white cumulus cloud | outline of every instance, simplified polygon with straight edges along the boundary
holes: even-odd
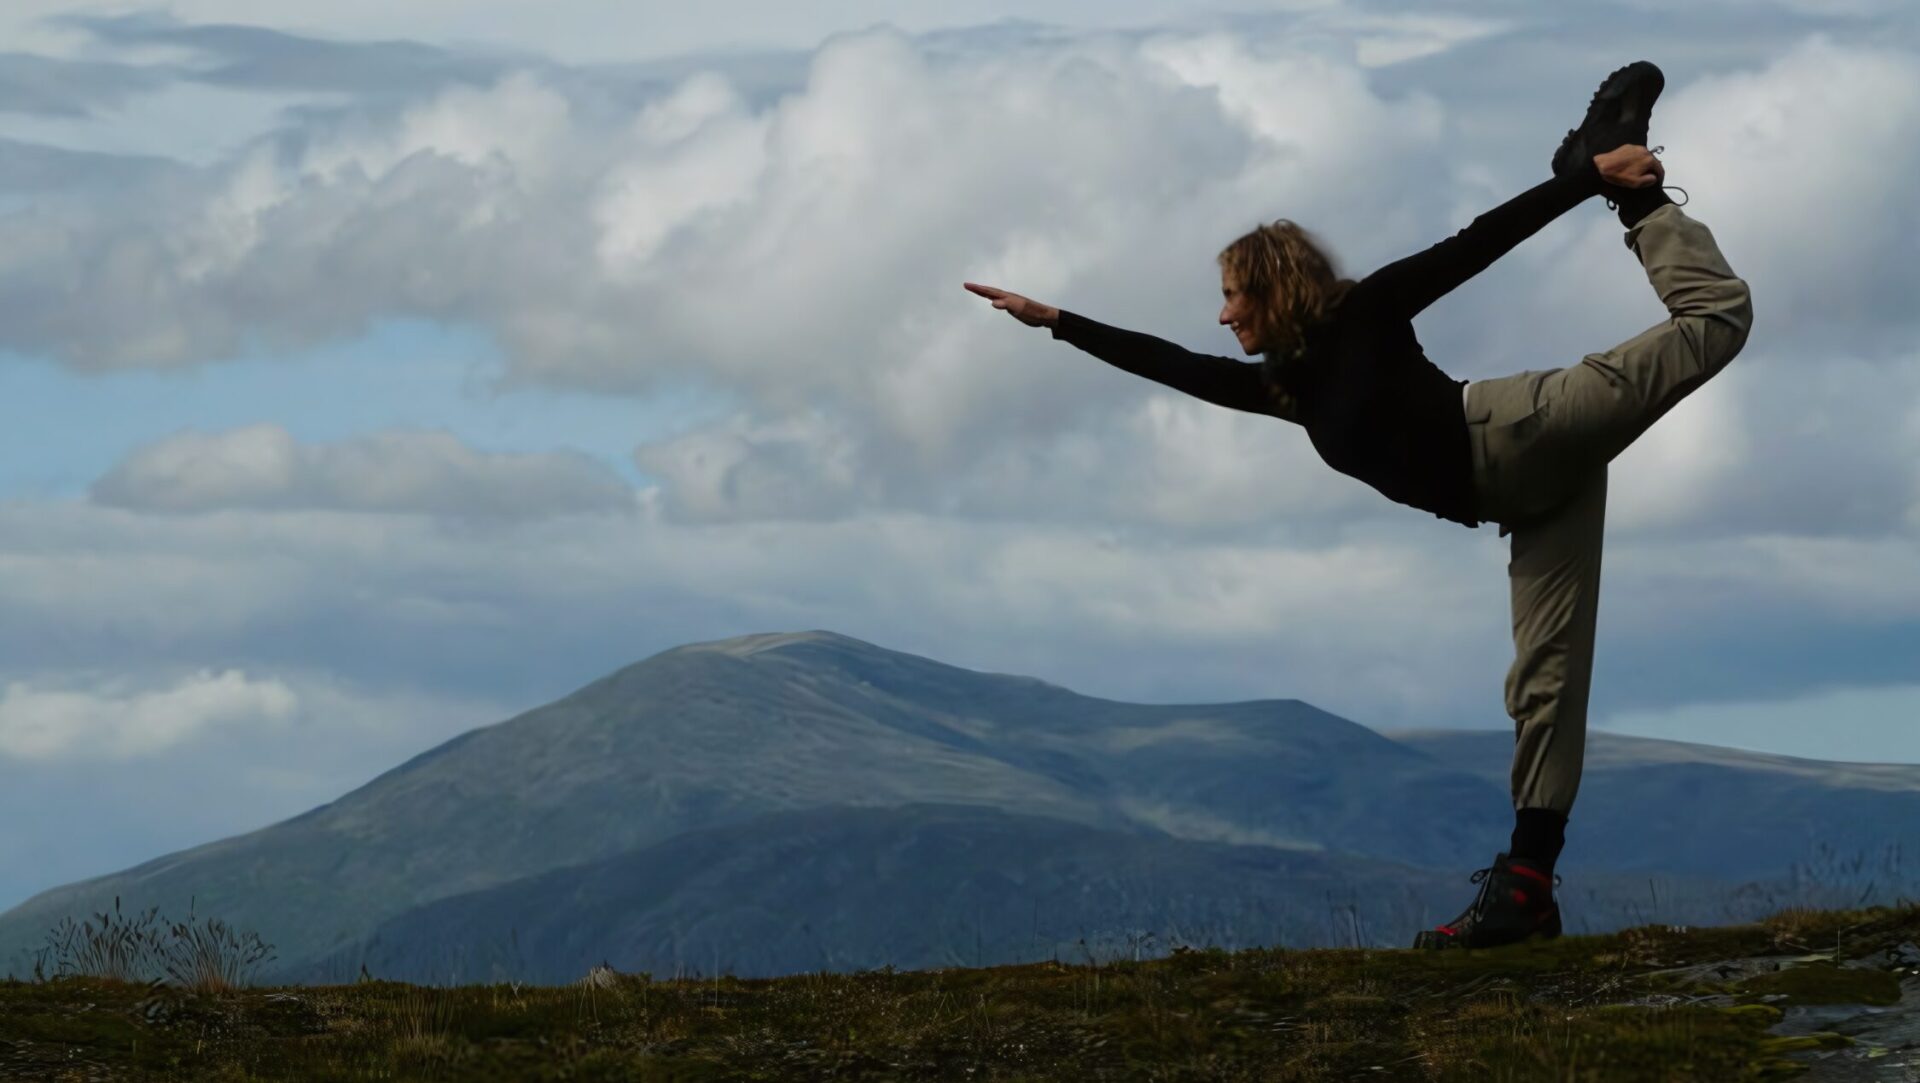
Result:
[[[480,453],[447,432],[385,431],[334,444],[301,444],[280,425],[260,424],[220,433],[183,432],[138,449],[93,484],[91,498],[102,505],[154,512],[197,512],[237,508],[324,509],[421,513],[509,519],[633,508],[632,490],[608,467],[578,453]]]
[[[39,687],[33,682],[9,681],[0,693],[0,754],[17,759],[43,760],[65,758],[126,759],[150,756],[218,727],[279,724],[294,715],[300,703],[291,689],[275,679],[253,680],[240,670],[205,671],[161,689],[133,690],[109,684],[103,688],[73,689]]]

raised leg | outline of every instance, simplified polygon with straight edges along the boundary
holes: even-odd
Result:
[[[1670,203],[1651,212],[1625,233],[1625,244],[1640,258],[1649,280],[1671,317],[1609,350],[1587,355],[1580,363],[1555,372],[1539,387],[1543,408],[1541,432],[1535,449],[1558,469],[1581,475],[1587,467],[1611,462],[1656,421],[1736,357],[1748,338],[1753,315],[1749,287],[1731,269],[1706,226]]]

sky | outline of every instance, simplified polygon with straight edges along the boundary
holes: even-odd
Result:
[[[1434,243],[1549,175],[1550,156],[1608,71],[1650,58],[1668,79],[1649,132],[1687,214],[1706,224],[1754,296],[1755,329],[1734,364],[1670,413],[1613,464],[1591,726],[1850,763],[1920,760],[1920,202],[1920,19],[1908,0],[1422,4],[1324,0],[1228,7],[1175,1],[591,3],[185,0],[164,7],[12,0],[0,22],[0,452],[0,824],[0,903],[297,815],[466,730],[504,720],[674,645],[754,633],[825,629],[972,669],[1036,676],[1089,695],[1163,704],[1297,697],[1373,728],[1508,727],[1500,693],[1511,650],[1505,540],[1399,505],[1321,463],[1300,428],[1188,399],[1020,324],[960,287],[981,281],[1210,354],[1245,359],[1218,317],[1218,250],[1259,223],[1289,218],[1315,231],[1351,277]],[[1428,356],[1457,379],[1574,365],[1666,318],[1613,213],[1594,198],[1551,224],[1415,320]]]

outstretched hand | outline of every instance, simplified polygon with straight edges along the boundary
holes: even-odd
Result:
[[[1642,188],[1661,184],[1664,179],[1664,165],[1645,146],[1628,144],[1595,156],[1594,160],[1604,182],[1621,187]]]
[[[1002,309],[1029,326],[1051,326],[1058,322],[1059,310],[1055,307],[1037,302],[1023,296],[993,287],[968,282],[963,284],[964,288],[981,296],[993,299],[993,308]]]

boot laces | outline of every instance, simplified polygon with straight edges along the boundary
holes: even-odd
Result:
[[[1685,206],[1690,200],[1690,196],[1683,187],[1675,186],[1661,185],[1662,190],[1677,190],[1688,196],[1687,200],[1676,205]],[[1618,210],[1618,205],[1612,198],[1606,198],[1605,202],[1609,210]],[[1657,157],[1664,149],[1664,145],[1649,148],[1649,152]]]
[[[1493,865],[1474,871],[1469,878],[1470,882],[1480,886],[1480,890],[1462,918],[1454,925],[1440,927],[1458,932],[1477,922],[1485,912],[1485,907],[1490,895],[1492,885],[1489,877],[1494,870]],[[1562,877],[1556,873],[1552,875],[1552,886],[1557,889],[1562,883]]]
[[[1491,888],[1490,875],[1494,868],[1491,866],[1474,871],[1470,877],[1470,882],[1481,886],[1468,910],[1469,922],[1476,921],[1484,911],[1484,905],[1488,898]]]
[[[1480,890],[1474,901],[1472,908],[1473,912],[1479,913],[1491,890],[1490,875],[1494,870],[1493,865],[1474,871],[1470,877],[1470,883],[1480,885]],[[1562,885],[1562,877],[1557,873],[1552,873],[1551,878],[1552,888],[1557,889]]]

